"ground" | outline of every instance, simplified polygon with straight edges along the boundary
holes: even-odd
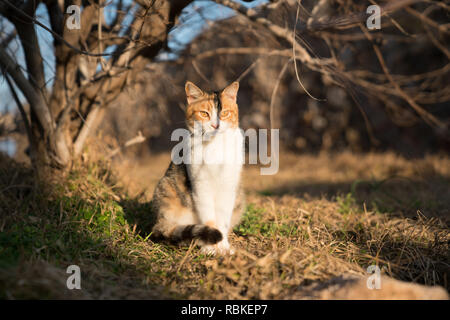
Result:
[[[268,299],[301,298],[302,288],[327,281],[343,274],[366,275],[368,266],[377,264],[385,274],[396,279],[428,285],[439,285],[449,290],[449,276],[450,158],[446,155],[430,155],[420,159],[409,159],[390,153],[353,154],[348,152],[333,154],[304,155],[281,152],[279,174],[271,176],[260,176],[258,166],[245,166],[243,181],[246,190],[248,206],[241,223],[230,236],[237,253],[231,257],[208,257],[201,255],[193,242],[188,248],[149,241],[149,233],[153,220],[149,205],[154,187],[169,164],[169,154],[153,155],[137,162],[119,156],[114,162],[86,160],[76,166],[67,177],[37,185],[32,182],[30,171],[22,165],[3,160],[0,167],[0,205],[6,209],[0,217],[0,295],[9,298],[151,298]],[[79,265],[82,273],[82,290],[66,289],[66,267],[73,264]]]

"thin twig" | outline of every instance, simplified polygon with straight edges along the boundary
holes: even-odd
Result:
[[[270,126],[272,130],[274,127],[273,108],[277,91],[278,91],[279,85],[283,76],[286,71],[289,64],[294,59],[289,59],[284,65],[281,70],[279,74],[273,90],[272,92],[270,104],[270,109],[269,107],[270,113]]]
[[[106,158],[108,159],[113,157],[118,153],[131,146],[136,144],[143,143],[146,139],[147,138],[143,136],[141,131],[139,131],[137,136],[127,141],[124,145],[117,148],[112,151]]]

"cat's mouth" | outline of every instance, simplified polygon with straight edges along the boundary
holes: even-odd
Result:
[[[188,124],[188,128],[191,133],[192,136],[202,137],[203,140],[209,140],[216,136],[217,135],[226,131],[227,130],[226,125],[225,125],[218,123],[220,124],[218,124],[214,126],[210,124],[204,125],[200,125],[198,126],[194,124],[194,126]]]
[[[209,140],[215,136],[220,132],[219,129],[213,129],[211,130],[203,130],[202,135],[204,139],[205,140]]]
[[[218,129],[210,129],[202,127],[201,128],[200,130],[194,130],[194,128],[190,127],[188,127],[189,131],[190,131],[192,136],[201,136],[203,140],[208,140],[218,134],[221,131]]]
[[[218,126],[214,128],[212,125],[207,125],[209,126],[202,127],[202,135],[209,134],[210,134],[214,135],[221,131],[220,129],[222,129],[221,127],[217,125]]]

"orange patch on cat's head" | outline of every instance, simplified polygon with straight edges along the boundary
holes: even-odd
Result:
[[[226,113],[226,119],[221,117],[221,121],[225,121],[229,122],[231,128],[237,128],[239,124],[239,115],[237,101],[237,94],[239,87],[239,82],[234,82],[228,86],[220,93],[220,97],[222,105],[222,114]]]

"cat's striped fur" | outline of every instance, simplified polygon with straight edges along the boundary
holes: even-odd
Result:
[[[239,221],[245,207],[245,200],[243,191],[240,185],[240,176],[242,164],[175,164],[171,162],[165,174],[156,187],[152,203],[153,210],[157,215],[157,220],[152,233],[153,238],[164,238],[174,242],[188,242],[194,239],[198,239],[203,251],[207,253],[232,253],[228,240],[228,233]],[[213,133],[212,139],[205,143],[205,153],[215,154],[219,148],[223,148],[225,152],[239,149],[244,139],[231,137],[228,129],[238,129],[238,107],[236,101],[238,83],[234,82],[220,93],[206,93],[188,81],[185,87],[187,96],[186,121],[188,129],[193,131],[194,121],[201,122],[203,134]]]

